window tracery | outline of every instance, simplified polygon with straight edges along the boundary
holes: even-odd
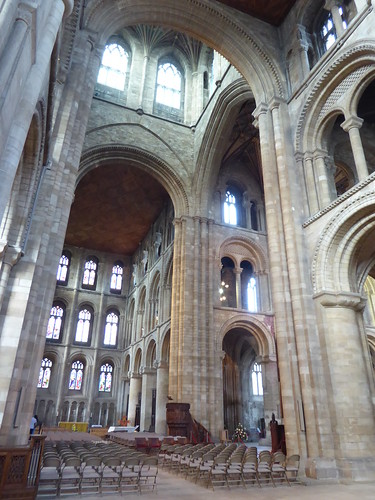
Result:
[[[104,342],[103,340],[104,345],[109,346],[115,346],[117,342],[117,338],[119,319],[119,315],[114,311],[112,311],[107,314],[105,327],[104,338]]]
[[[86,308],[79,310],[78,319],[75,336],[75,342],[80,343],[88,343],[91,331],[92,321],[92,312]]]
[[[81,390],[82,386],[83,379],[84,365],[82,361],[78,360],[72,363],[72,367],[70,372],[69,385],[69,390],[77,390],[77,391]]]
[[[261,365],[257,363],[254,363],[252,371],[252,381],[253,395],[258,396],[262,396],[263,394],[262,373],[261,369]]]
[[[49,386],[50,378],[51,376],[52,362],[49,358],[45,357],[42,361],[41,364],[38,381],[37,388],[47,389]]]
[[[128,60],[129,56],[124,47],[116,43],[111,43],[105,47],[103,55],[97,81],[101,84],[120,90],[124,90]]]
[[[69,270],[71,257],[70,252],[65,251],[62,255],[60,259],[56,278],[59,285],[67,285],[68,281]]]
[[[181,97],[182,77],[181,73],[173,63],[169,62],[161,63],[158,68],[157,77],[156,96],[155,98],[156,102],[173,108],[180,109],[181,105]]]
[[[99,392],[111,392],[112,384],[112,379],[113,367],[110,363],[106,363],[101,366],[100,370],[99,383]]]
[[[50,312],[50,316],[47,327],[46,340],[57,341],[61,340],[61,336],[62,334],[64,317],[65,309],[63,305],[59,303],[55,303],[52,307]]]
[[[97,276],[98,264],[98,260],[94,257],[89,257],[86,261],[84,266],[84,270],[82,282],[82,287],[84,288],[91,289],[95,289],[96,287]]]
[[[123,280],[123,264],[120,262],[116,262],[112,268],[112,271],[110,283],[110,291],[113,293],[121,293]]]

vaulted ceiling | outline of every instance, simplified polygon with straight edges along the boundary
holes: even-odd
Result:
[[[296,2],[296,0],[218,0],[219,2],[252,16],[253,16],[273,25],[278,26],[281,24],[292,7]]]
[[[153,178],[144,171],[133,172],[127,165],[107,165],[89,172],[81,181],[77,187],[74,202],[72,206],[65,243],[94,250],[127,255],[132,255],[146,234],[169,197],[164,188]],[[297,0],[218,0],[223,4],[276,26],[280,25]],[[240,126],[237,120],[236,125]]]

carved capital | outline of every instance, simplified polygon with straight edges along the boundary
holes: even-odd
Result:
[[[352,116],[348,118],[341,124],[342,129],[348,133],[350,129],[355,128],[360,129],[362,126],[364,120],[363,119],[358,117],[359,116]]]
[[[355,311],[360,312],[365,308],[367,300],[359,294],[347,292],[321,292],[313,297],[318,300],[323,307],[330,308],[335,307],[352,309]]]

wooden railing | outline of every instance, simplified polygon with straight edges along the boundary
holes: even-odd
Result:
[[[34,499],[37,493],[44,443],[46,436],[40,435],[33,435],[30,440],[30,444],[27,446],[0,448],[0,499],[15,499],[19,500],[28,499]]]

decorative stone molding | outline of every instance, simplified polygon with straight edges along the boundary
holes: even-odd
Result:
[[[135,163],[139,166],[147,164],[151,171],[155,173],[163,185],[167,184],[169,187],[169,193],[173,202],[177,216],[178,212],[188,214],[190,210],[189,205],[188,197],[184,187],[180,179],[176,176],[171,167],[149,152],[118,144],[110,144],[96,147],[85,151],[82,155],[79,169],[79,173],[76,180],[76,187],[82,178],[91,170],[106,162],[120,159]]]
[[[342,82],[338,82],[336,89],[343,83],[343,88],[347,86],[350,81],[353,86],[361,77],[361,67],[369,68],[369,64],[361,64],[361,56],[366,57],[375,62],[375,45],[370,41],[361,41],[347,48],[347,50],[336,59],[331,61],[329,66],[318,79],[314,85],[306,98],[304,107],[300,115],[296,129],[296,134],[295,147],[296,151],[302,151],[304,136],[303,132],[309,123],[308,116],[312,109],[316,110],[319,105],[319,101],[321,101],[320,107],[325,106],[332,92],[327,93],[324,87],[332,84],[332,79],[333,75],[340,75],[339,66],[348,65],[348,60],[357,66],[352,73],[355,75],[353,80],[349,74]],[[333,102],[337,102],[337,97],[333,97]],[[323,100],[318,96],[323,96]],[[326,108],[329,109],[328,103]]]
[[[363,311],[367,303],[367,299],[358,294],[346,292],[340,292],[336,293],[332,292],[323,291],[313,296],[321,305],[325,307],[334,307],[349,308],[359,312]]]
[[[236,22],[229,18],[221,6],[216,7],[211,3],[199,0],[186,0],[186,3],[191,5],[190,9],[186,5],[186,11],[197,12],[205,10],[208,18],[212,19],[211,24],[216,25],[215,18],[217,19],[217,24],[222,24],[223,20],[226,25],[225,31],[232,30],[251,46],[254,52],[258,57],[257,62],[262,62],[262,66],[267,66],[262,72],[262,76],[269,75],[267,79],[268,86],[264,80],[261,80],[265,87],[274,88],[276,94],[281,97],[285,97],[285,90],[282,83],[281,75],[270,55],[265,52],[258,41],[255,40],[250,32],[245,29],[245,23],[242,27],[239,22]],[[103,4],[102,0],[92,0],[86,9],[85,26],[100,32],[101,14],[101,9]],[[118,17],[121,12],[126,10],[126,2],[122,1],[121,7],[116,4],[120,2],[113,1],[113,7]]]
[[[340,210],[334,215],[321,233],[318,241],[316,245],[314,255],[312,261],[312,279],[313,289],[316,294],[322,290],[328,290],[326,283],[332,271],[327,269],[327,262],[331,262],[334,260],[332,256],[333,248],[333,243],[336,238],[342,238],[349,232],[344,228],[345,224],[349,224],[349,228],[353,228],[356,223],[360,223],[361,219],[365,217],[363,210],[366,206],[371,214],[371,209],[375,204],[375,197],[374,192],[369,192],[353,198],[347,203],[341,205]],[[343,290],[341,282],[334,284],[338,290]],[[354,216],[358,217],[356,221],[350,219]],[[375,180],[375,172],[371,177]],[[347,256],[347,261],[349,264],[349,256]],[[331,259],[328,258],[331,254]]]

